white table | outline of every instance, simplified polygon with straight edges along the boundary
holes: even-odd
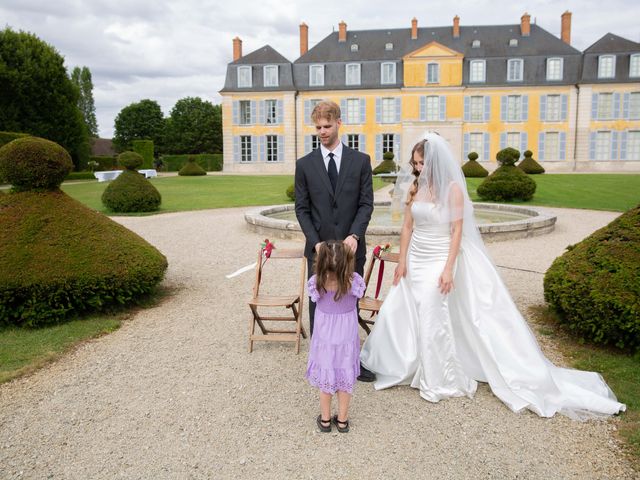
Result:
[[[157,170],[155,169],[139,169],[138,172],[145,175],[145,178],[150,178],[157,177]]]
[[[111,171],[100,171],[94,172],[94,176],[98,179],[99,182],[103,182],[112,180],[118,177],[124,170],[113,170]],[[157,169],[142,169],[137,171],[145,176],[145,178],[150,178],[157,177]]]

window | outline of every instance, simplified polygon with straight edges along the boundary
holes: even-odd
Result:
[[[252,159],[252,142],[251,136],[240,136],[241,144],[241,162],[250,162]]]
[[[385,46],[385,50],[389,51],[393,50],[393,43],[386,43]]]
[[[472,44],[472,48],[478,48],[482,45],[481,44],[480,40],[473,40]]]
[[[511,147],[520,150],[521,147],[520,142],[520,133],[518,132],[508,132],[507,134],[506,143],[507,141],[506,147]]]
[[[350,48],[351,48],[351,52],[357,52],[358,50],[358,44],[352,44]]]
[[[382,134],[382,152],[383,154],[387,152],[393,152],[394,150],[394,134]]]
[[[629,119],[633,119],[635,120],[640,119],[640,92],[632,92],[629,96]]]
[[[561,121],[561,95],[547,95],[546,106],[546,121]]]
[[[640,131],[629,131],[627,135],[627,153],[626,160],[640,160]]]
[[[608,160],[611,155],[611,131],[598,131],[596,137],[596,143],[595,160]]]
[[[360,64],[346,64],[346,85],[360,85],[361,81],[361,68]]]
[[[546,80],[562,80],[563,76],[563,58],[547,58],[546,73]]]
[[[435,63],[429,63],[427,66],[427,83],[439,83],[439,64]]]
[[[509,44],[510,47],[517,47],[518,45],[518,40],[516,39],[510,39]]]
[[[484,133],[471,133],[469,136],[469,152],[476,152],[478,155],[478,161],[483,161],[484,143]]]
[[[355,98],[353,99],[347,99],[346,110],[346,116],[345,123],[354,124],[362,123],[360,116],[360,99]]]
[[[631,78],[640,77],[640,54],[632,54],[630,57],[629,75]]]
[[[324,65],[309,65],[309,76],[310,86],[324,86]]]
[[[485,60],[472,60],[470,63],[470,82],[485,82]]]
[[[381,119],[382,123],[394,123],[396,119],[396,102],[395,98],[382,98],[381,102],[381,106],[382,110]]]
[[[392,84],[396,83],[396,63],[381,63],[381,84]]]
[[[348,147],[358,151],[360,150],[359,139],[359,135],[357,134],[348,134],[347,137],[347,145]]]
[[[546,132],[544,135],[544,156],[546,160],[556,160],[560,159],[559,142],[559,132]]]
[[[484,121],[484,96],[472,96],[470,99],[470,121],[475,122],[480,122]]]
[[[247,125],[252,123],[251,112],[251,102],[247,100],[242,100],[239,102],[240,110],[240,124]]]
[[[263,73],[264,75],[264,87],[278,87],[278,65],[268,65],[264,67]]]
[[[241,66],[237,68],[238,80],[238,88],[250,88],[252,85],[252,81],[251,66]]]
[[[265,124],[277,124],[277,100],[265,100]]]
[[[602,120],[611,119],[613,116],[613,93],[601,93],[598,95],[597,112],[597,119]]]
[[[611,78],[615,77],[615,55],[601,55],[598,59],[598,78]]]
[[[439,119],[440,107],[439,96],[426,96],[426,121],[438,121]]]
[[[507,60],[507,82],[521,82],[522,80],[523,61],[518,58],[514,58]]]
[[[311,148],[314,149],[319,148],[321,143],[320,144],[320,139],[318,135],[311,135]]]
[[[522,97],[519,95],[511,95],[507,97],[507,112],[506,121],[511,122],[517,122],[522,121]]]

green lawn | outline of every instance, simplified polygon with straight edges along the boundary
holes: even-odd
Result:
[[[519,202],[525,205],[532,205],[599,210],[620,211],[626,211],[640,203],[640,175],[632,174],[544,174],[530,176],[537,182],[537,189],[532,200],[528,202]],[[483,179],[479,178],[468,178],[467,182],[471,199],[475,201],[481,201],[476,193],[476,189]]]

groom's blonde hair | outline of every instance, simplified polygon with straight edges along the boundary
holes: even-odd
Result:
[[[337,120],[341,118],[341,111],[339,106],[333,101],[323,100],[316,104],[311,114],[311,119],[314,124],[321,119],[325,119],[329,121]]]

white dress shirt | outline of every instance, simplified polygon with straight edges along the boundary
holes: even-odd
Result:
[[[343,147],[342,142],[339,142],[335,149],[331,151],[322,145],[320,145],[321,153],[323,157],[325,167],[328,173],[329,157],[329,153],[333,153],[338,173],[340,172],[341,161],[342,151]]]

